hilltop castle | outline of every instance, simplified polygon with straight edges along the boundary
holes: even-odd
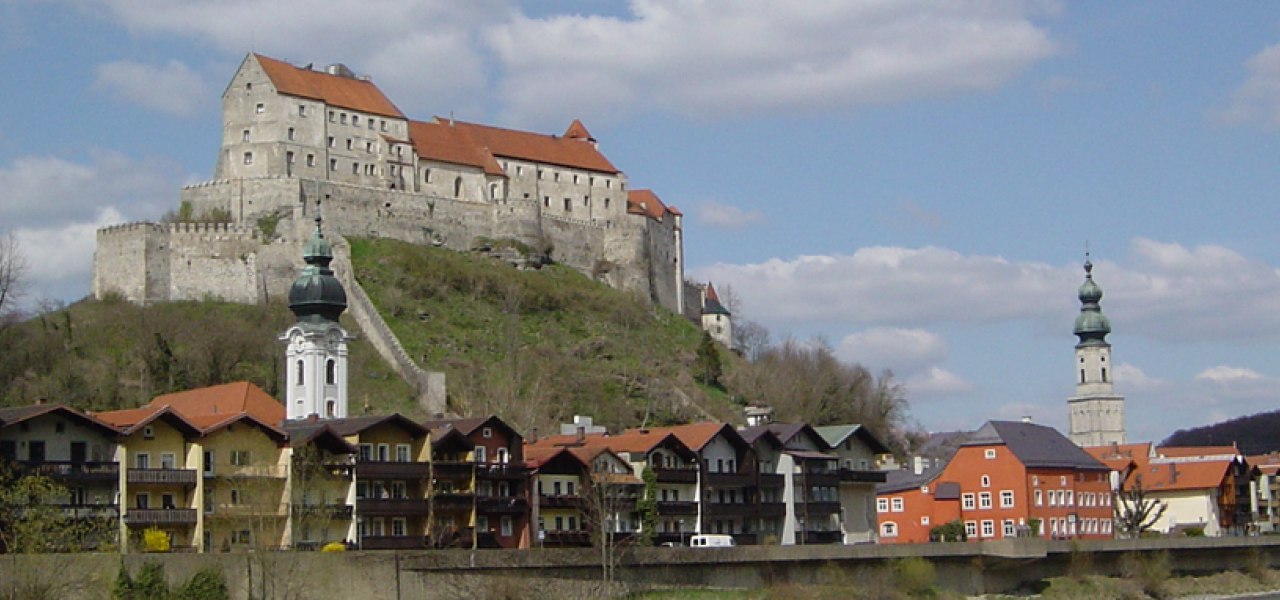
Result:
[[[371,80],[337,63],[321,71],[250,53],[243,61],[222,95],[222,137],[213,180],[182,188],[181,201],[197,216],[217,215],[230,223],[131,224],[108,227],[98,231],[93,283],[95,297],[116,292],[137,303],[214,297],[246,303],[259,303],[291,282],[317,201],[321,203],[327,230],[342,236],[376,236],[461,250],[506,245],[546,252],[553,258],[615,288],[640,293],[660,305],[698,321],[703,314],[704,289],[684,282],[682,214],[648,190],[630,189],[626,176],[599,151],[598,143],[577,119],[559,137],[439,118],[419,122],[406,117]]]

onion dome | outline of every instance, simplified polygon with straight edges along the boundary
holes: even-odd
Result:
[[[290,288],[288,298],[289,308],[295,315],[299,323],[322,324],[328,322],[336,323],[347,306],[345,291],[329,266],[332,259],[332,246],[324,237],[321,228],[321,218],[317,216],[315,230],[304,246],[303,257],[306,265]]]
[[[1078,291],[1078,297],[1082,305],[1081,310],[1075,321],[1074,334],[1078,336],[1080,340],[1079,345],[1097,345],[1106,344],[1105,337],[1111,330],[1108,318],[1103,314],[1099,303],[1103,295],[1101,288],[1094,281],[1092,277],[1092,264],[1087,257],[1084,266],[1086,274],[1086,280],[1080,287]]]

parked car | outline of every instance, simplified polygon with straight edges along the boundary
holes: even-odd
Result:
[[[719,547],[732,547],[736,545],[731,535],[693,535],[690,541],[690,547],[700,548]]]

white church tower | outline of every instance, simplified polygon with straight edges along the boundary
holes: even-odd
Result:
[[[289,290],[289,307],[296,317],[296,322],[286,330],[280,339],[287,342],[285,395],[288,419],[305,419],[313,415],[322,418],[344,418],[348,416],[347,358],[348,354],[347,342],[353,337],[339,325],[339,318],[347,305],[345,292],[329,266],[332,259],[332,246],[323,236],[320,218],[317,214],[315,231],[304,246],[303,257],[306,265]]]
[[[1111,331],[1109,321],[1102,311],[1099,303],[1103,294],[1101,289],[1094,281],[1092,275],[1093,266],[1086,255],[1085,269],[1086,279],[1079,289],[1078,296],[1082,306],[1075,323],[1074,332],[1080,340],[1075,348],[1076,394],[1069,399],[1070,440],[1078,446],[1100,446],[1126,442],[1124,398],[1113,391],[1114,370],[1111,355],[1111,346],[1104,337]]]

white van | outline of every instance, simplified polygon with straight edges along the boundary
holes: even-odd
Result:
[[[736,545],[731,535],[693,535],[690,541],[690,547],[696,548],[701,547],[705,548],[712,547],[732,547]]]

